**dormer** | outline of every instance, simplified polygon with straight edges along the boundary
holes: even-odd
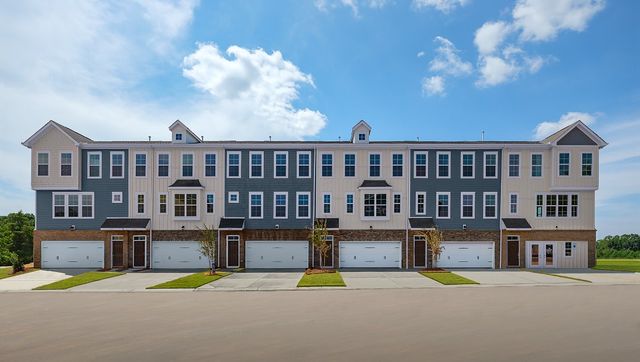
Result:
[[[369,139],[370,135],[372,129],[368,123],[361,119],[352,129],[351,138],[351,143],[369,143]]]
[[[185,125],[179,120],[177,120],[168,128],[172,133],[172,143],[180,143],[189,144],[200,143],[201,139],[192,131]]]
[[[549,136],[540,142],[543,143],[562,146],[597,146],[599,149],[604,147],[608,144],[603,139],[581,121],[579,120],[565,127]]]

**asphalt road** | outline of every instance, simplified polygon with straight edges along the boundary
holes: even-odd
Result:
[[[7,361],[55,360],[64,361],[88,360],[151,361],[242,361],[249,360],[272,361],[520,361],[638,361],[640,357],[640,286],[589,286],[444,288],[416,290],[356,290],[334,291],[118,293],[0,293],[0,359]]]

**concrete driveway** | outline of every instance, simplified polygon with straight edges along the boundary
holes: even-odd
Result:
[[[594,270],[590,269],[586,270],[561,270],[549,271],[559,275],[587,280],[595,284],[640,284],[640,273],[615,271]]]
[[[483,285],[546,285],[579,284],[584,284],[584,282],[529,271],[519,270],[450,270],[453,272],[464,277],[475,281]]]
[[[200,287],[198,290],[274,290],[289,290],[296,289],[299,281],[303,274],[302,271],[266,271],[264,272],[248,272],[236,273]]]
[[[39,270],[7,278],[0,280],[0,291],[21,291],[30,290],[34,288],[68,278],[70,277],[91,270],[81,269],[63,269],[58,270]]]
[[[147,287],[162,283],[188,275],[195,271],[174,272],[162,271],[140,271],[138,272],[129,272],[123,275],[94,282],[82,285],[69,289],[70,291],[117,292],[122,292],[145,291]]]
[[[341,271],[341,274],[346,284],[348,289],[377,289],[416,288],[437,287],[442,285],[435,281],[425,277],[414,271]]]

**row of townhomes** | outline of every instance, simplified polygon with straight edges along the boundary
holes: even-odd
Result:
[[[206,268],[209,261],[199,253],[198,239],[203,225],[218,229],[219,256],[216,264],[224,268],[304,268],[319,265],[319,258],[306,238],[316,219],[323,219],[327,224],[332,252],[322,266],[338,268],[423,268],[431,266],[430,253],[419,231],[437,228],[444,233],[444,249],[437,266],[447,268],[584,268],[595,265],[595,192],[598,188],[599,151],[607,143],[579,120],[541,141],[376,141],[368,123],[361,121],[352,128],[350,141],[205,141],[179,120],[170,125],[171,141],[95,141],[51,120],[22,144],[32,151],[32,187],[36,194],[36,230],[34,234],[34,258],[37,268],[144,268],[167,269]]]

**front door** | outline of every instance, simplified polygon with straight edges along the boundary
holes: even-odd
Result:
[[[532,242],[529,244],[528,255],[529,267],[536,268],[555,267],[555,243],[551,242]]]
[[[327,252],[326,257],[322,258],[322,267],[327,268],[333,268],[333,252],[334,254],[333,245],[333,236],[328,236],[326,241],[325,242],[328,246],[329,248]]]
[[[519,242],[518,240],[514,240],[512,241],[508,241],[508,248],[507,252],[508,256],[508,266],[511,267],[517,267],[520,265],[519,258]]]
[[[146,241],[147,239],[145,235],[137,235],[133,237],[133,268],[146,268]]]
[[[112,258],[112,268],[123,268],[124,266],[123,247],[124,237],[119,235],[114,235],[111,240]]]
[[[414,241],[414,268],[422,268],[426,267],[426,243],[424,238],[415,238]]]
[[[235,235],[228,235],[227,238],[227,267],[239,267],[239,236]]]

